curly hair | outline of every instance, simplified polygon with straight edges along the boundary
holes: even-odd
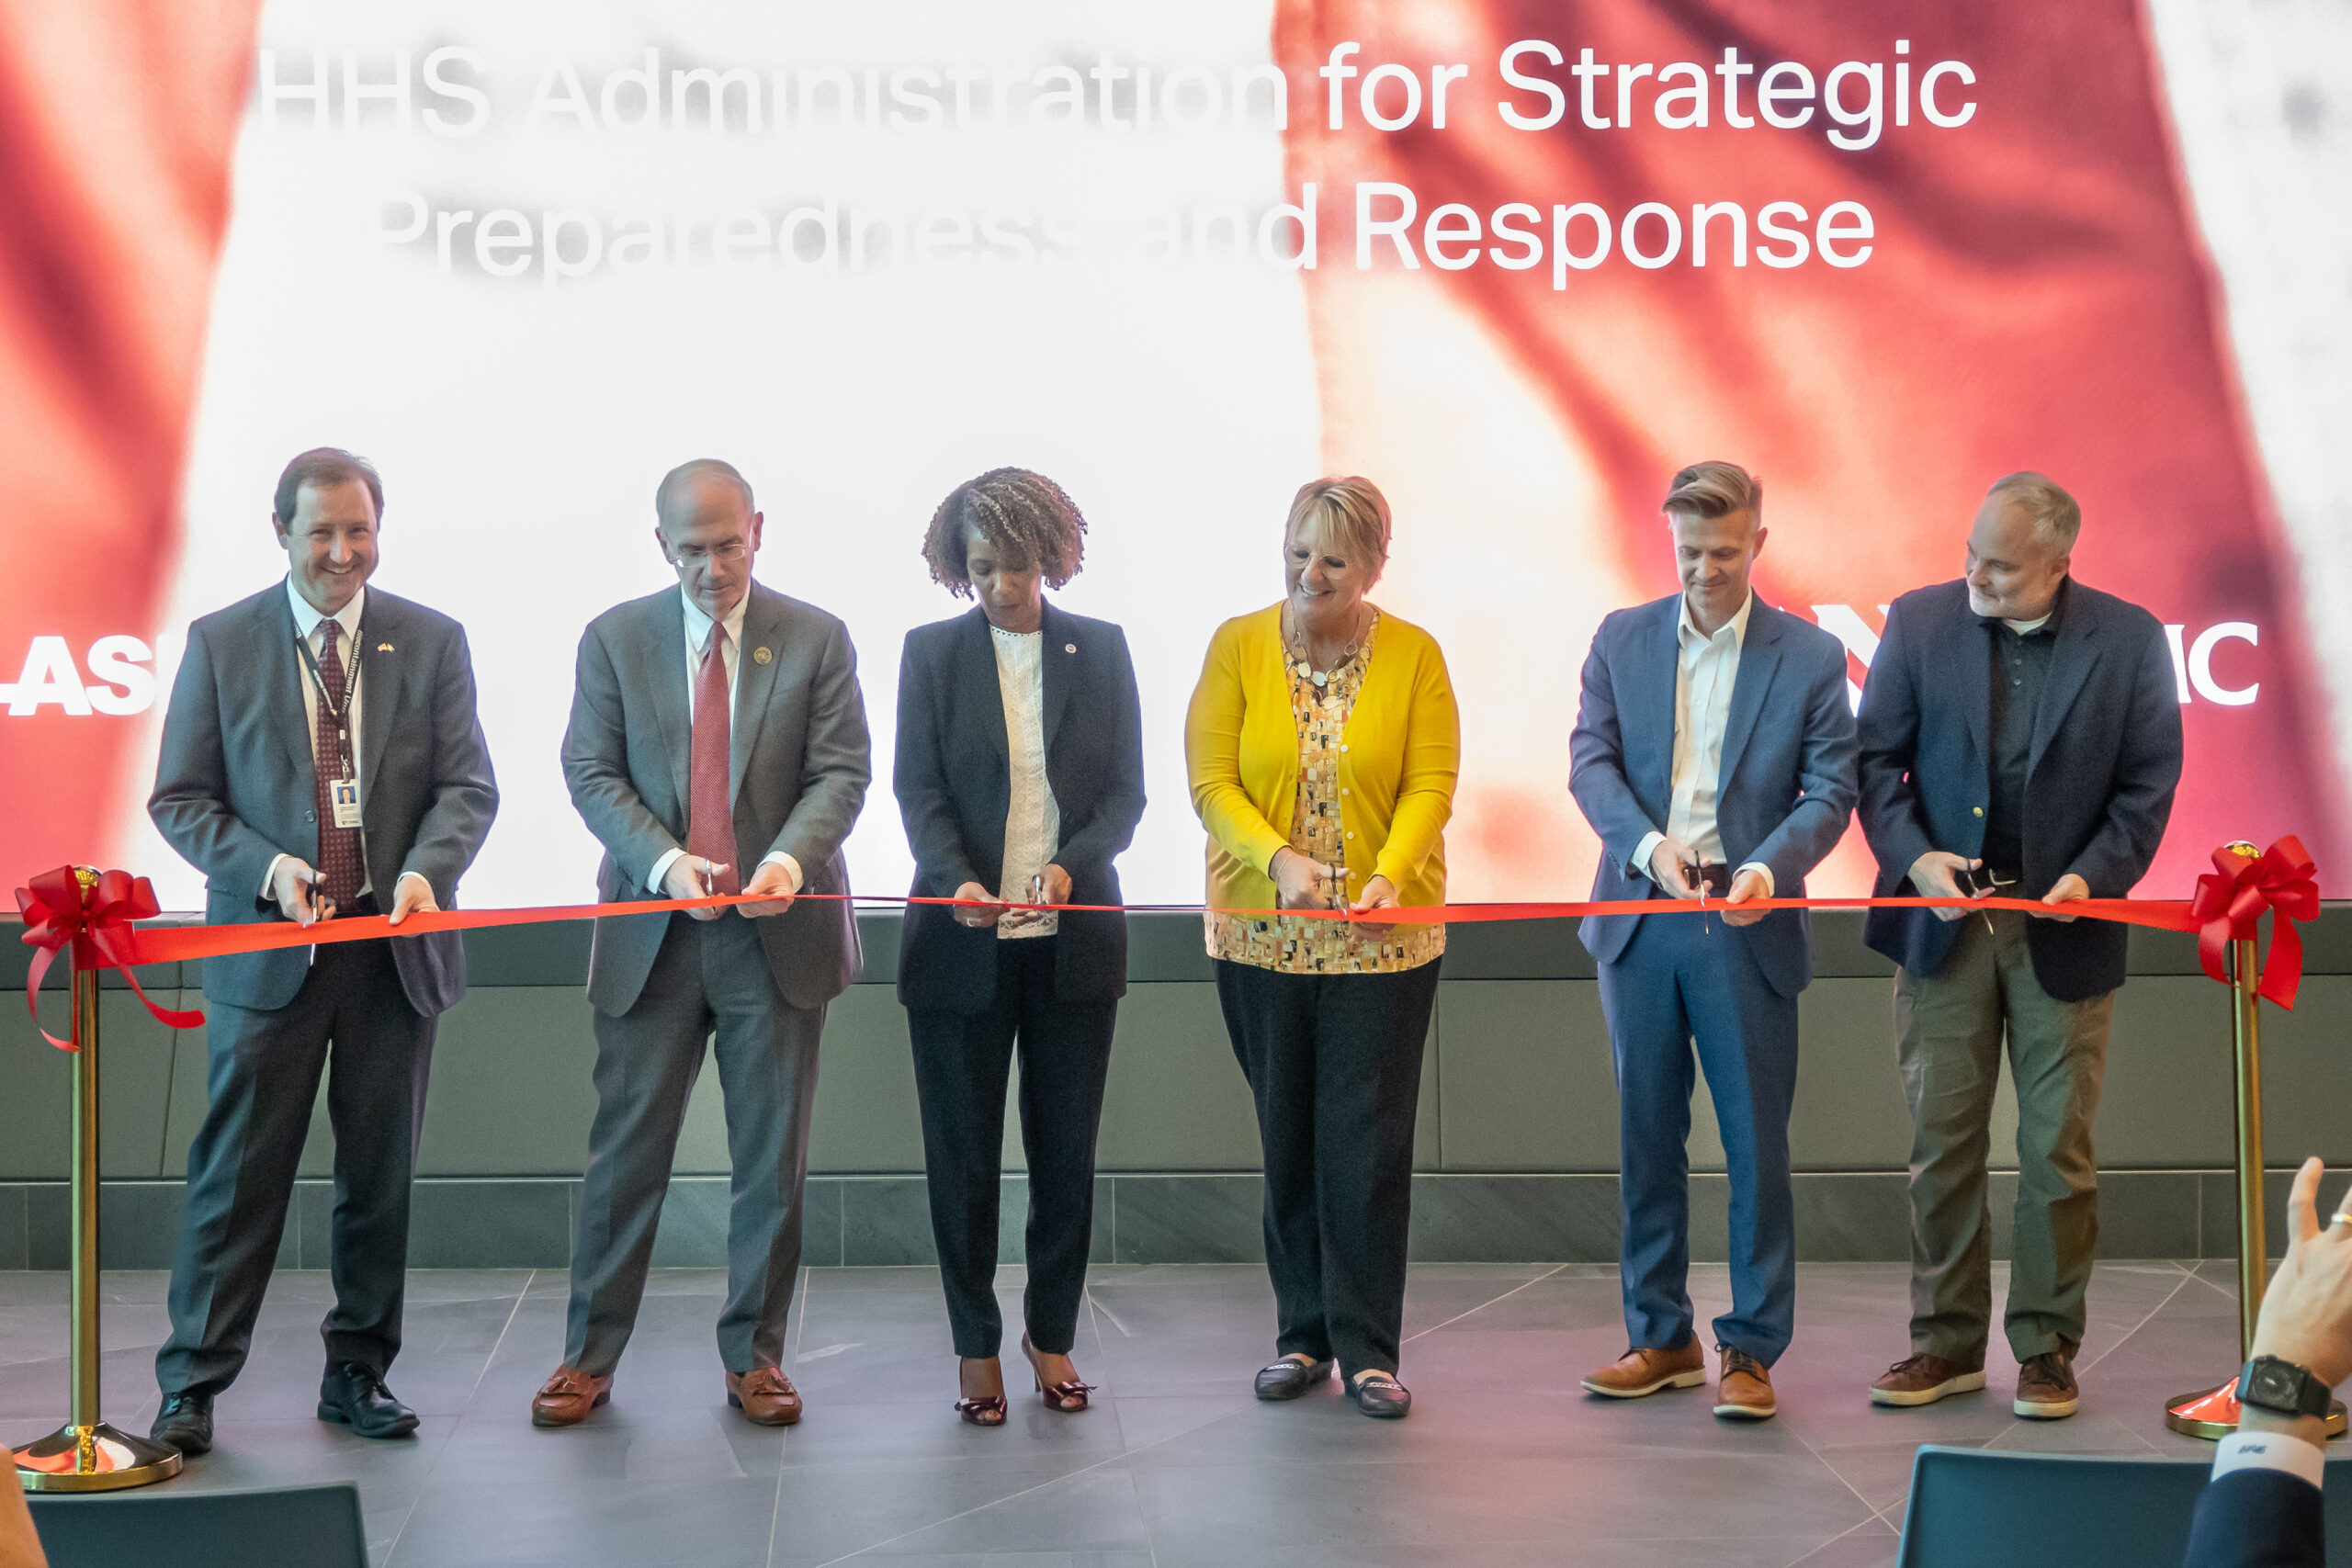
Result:
[[[1030,470],[1009,467],[992,469],[956,487],[936,509],[926,532],[922,549],[933,579],[961,598],[973,595],[967,565],[967,548],[971,530],[976,529],[1018,567],[1036,567],[1047,585],[1058,591],[1080,570],[1087,524],[1074,502],[1054,481]]]

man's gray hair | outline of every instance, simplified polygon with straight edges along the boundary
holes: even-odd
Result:
[[[673,508],[684,501],[690,487],[700,479],[715,477],[732,482],[741,491],[747,512],[756,511],[752,488],[741,473],[730,464],[716,458],[700,458],[683,463],[666,473],[657,489],[656,499],[657,521],[667,522]]]
[[[1998,479],[1987,491],[1986,501],[1997,500],[2025,515],[2033,525],[2036,540],[2053,553],[2069,553],[2078,536],[2082,521],[2080,506],[2069,492],[2038,471],[2024,470]]]
[[[1712,459],[1687,467],[1677,473],[1660,510],[1670,515],[1684,515],[1711,519],[1743,511],[1750,512],[1760,527],[1763,490],[1760,480],[1738,465]]]

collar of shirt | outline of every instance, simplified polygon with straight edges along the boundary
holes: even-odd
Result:
[[[1678,642],[1685,648],[1720,641],[1728,632],[1733,648],[1744,649],[1744,637],[1756,601],[1752,589],[1740,607],[1725,624],[1710,637],[1699,630],[1691,615],[1687,594],[1682,598],[1678,626]]]
[[[684,631],[692,660],[699,660],[707,643],[713,619],[700,609],[685,593],[682,586],[680,593],[684,614]],[[748,589],[723,620],[729,647],[740,647],[749,597]]]
[[[287,590],[298,634],[307,641],[314,637],[319,625],[329,617],[307,601],[296,589],[289,575],[287,581]],[[363,583],[345,607],[333,617],[341,628],[341,641],[345,649],[355,646],[364,606],[366,589]]]

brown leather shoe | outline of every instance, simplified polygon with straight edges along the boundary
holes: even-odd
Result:
[[[729,1404],[741,1410],[747,1420],[761,1426],[786,1426],[796,1424],[802,1417],[802,1400],[789,1379],[777,1367],[763,1366],[742,1374],[729,1372],[725,1376]]]
[[[1680,1348],[1630,1348],[1616,1361],[1594,1371],[1581,1380],[1581,1387],[1597,1394],[1622,1399],[1644,1397],[1669,1388],[1685,1388],[1704,1384],[1704,1353],[1695,1337]]]
[[[1951,1394],[1983,1390],[1986,1382],[1981,1361],[1973,1368],[1930,1354],[1917,1353],[1895,1364],[1871,1385],[1870,1397],[1875,1404],[1910,1408],[1935,1403]]]
[[[547,1427],[571,1427],[585,1421],[593,1410],[608,1403],[613,1378],[593,1376],[567,1364],[559,1367],[535,1396],[532,1405],[533,1425]]]
[[[2058,1419],[2074,1416],[2080,1406],[2079,1389],[2071,1369],[2071,1357],[2064,1352],[2049,1352],[2031,1357],[2020,1365],[2013,1409],[2018,1416],[2039,1419]]]
[[[1756,1420],[1770,1419],[1778,1412],[1769,1371],[1757,1359],[1733,1347],[1719,1347],[1722,1359],[1714,1413],[1719,1417]]]

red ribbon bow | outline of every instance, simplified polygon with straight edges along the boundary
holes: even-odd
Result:
[[[2211,854],[2217,873],[2199,875],[2188,913],[2198,931],[2200,960],[2210,978],[2225,982],[2222,956],[2225,942],[2256,940],[2258,919],[2266,908],[2277,910],[2270,950],[2260,973],[2259,994],[2282,1008],[2292,1009],[2302,971],[2302,943],[2293,921],[2316,919],[2320,912],[2320,896],[2314,881],[2315,865],[2296,837],[2282,837],[2258,858],[2239,848],[2224,846]]]
[[[28,1006],[38,1024],[37,998],[44,975],[60,949],[72,942],[75,968],[115,967],[121,969],[135,994],[158,1021],[172,1028],[194,1028],[204,1022],[201,1012],[163,1009],[149,998],[140,986],[122,940],[134,920],[157,916],[160,908],[149,880],[118,870],[94,874],[86,883],[75,868],[67,865],[32,878],[28,887],[16,889],[16,897],[27,927],[21,940],[39,949],[28,968]],[[43,1037],[59,1049],[77,1050],[79,1042],[61,1040],[42,1030]]]

